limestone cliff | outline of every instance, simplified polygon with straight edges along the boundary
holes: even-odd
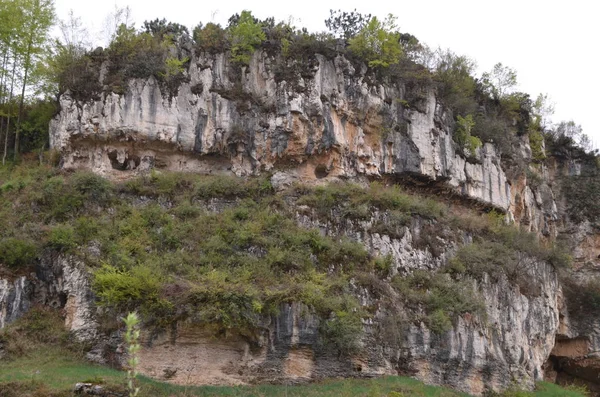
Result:
[[[407,103],[403,84],[375,85],[366,81],[366,69],[358,70],[344,57],[329,59],[319,55],[310,75],[302,78],[298,85],[276,80],[269,56],[258,51],[241,74],[233,73],[226,54],[194,57],[188,70],[189,82],[181,84],[175,97],[168,98],[154,78],[129,80],[126,94],[103,93],[99,101],[79,102],[66,93],[60,98],[61,111],[51,124],[51,147],[61,150],[66,168],[86,167],[102,173],[115,174],[115,170],[128,171],[158,168],[195,172],[233,172],[238,175],[250,175],[283,168],[296,177],[309,180],[322,177],[389,176],[400,177],[409,175],[444,184],[453,191],[506,211],[511,205],[511,185],[500,165],[499,155],[492,145],[483,145],[473,158],[467,159],[458,152],[452,138],[453,121],[450,115],[438,101],[432,89],[427,89],[413,106]]]
[[[225,54],[191,54],[187,77],[173,97],[165,93],[155,78],[129,80],[123,95],[105,90],[98,100],[79,101],[67,91],[60,98],[60,110],[50,127],[51,146],[61,152],[64,169],[85,168],[118,180],[154,169],[244,176],[270,174],[272,186],[281,190],[297,181],[323,183],[339,179],[381,179],[390,183],[403,182],[477,208],[496,209],[529,230],[553,240],[566,222],[556,181],[564,169],[532,168],[532,173],[514,172],[493,143],[486,143],[469,156],[453,141],[454,120],[431,87],[414,90],[400,81],[372,82],[367,70],[338,55],[334,58],[317,55],[315,63],[294,82],[278,79],[270,55],[257,51],[248,66],[236,71]],[[389,309],[405,310],[406,302],[391,292],[385,300],[357,285],[354,291],[363,306],[373,310],[373,317],[363,320],[364,333],[360,355],[339,357],[323,348],[318,326],[324,321],[298,302],[281,305],[278,315],[264,316],[258,336],[251,340],[234,332],[217,339],[207,329],[181,322],[163,333],[147,332],[142,358],[142,372],[181,383],[236,383],[266,381],[301,381],[332,376],[371,376],[385,374],[412,374],[431,383],[447,384],[475,394],[502,389],[516,382],[528,387],[551,371],[546,366],[557,339],[586,339],[581,355],[586,357],[598,344],[596,327],[571,324],[556,270],[543,260],[531,260],[522,275],[536,285],[529,290],[504,276],[471,280],[483,299],[485,316],[462,314],[444,334],[432,332],[423,321],[403,318]],[[13,320],[36,301],[66,308],[67,326],[81,338],[96,343],[90,358],[106,362],[106,352],[119,350],[119,333],[99,335],[98,317],[84,264],[72,257],[47,255],[40,259],[38,274],[0,281],[0,326]],[[392,256],[392,273],[379,287],[391,291],[391,276],[423,270],[432,272],[446,266],[460,244],[471,242],[474,234],[460,228],[453,230],[460,238],[444,238],[440,225],[414,220],[395,234],[373,231],[372,225],[390,214],[372,213],[365,221],[352,221],[340,216],[326,221],[299,205],[296,214],[298,224],[319,229],[325,235],[346,236],[365,245],[371,254]],[[520,159],[529,162],[531,149],[525,137],[515,149]],[[440,249],[419,246],[418,240],[430,232]],[[385,336],[391,332],[395,343],[388,343]],[[560,357],[559,346],[553,356]]]

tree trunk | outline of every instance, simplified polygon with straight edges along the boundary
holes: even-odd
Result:
[[[0,78],[0,89],[3,90],[4,88],[6,75],[7,73],[6,68],[8,60],[8,52],[7,50],[4,54],[3,58],[2,67],[2,75]],[[0,105],[4,103],[4,92],[0,92]],[[1,127],[0,130],[1,132]]]
[[[27,50],[25,54],[24,71],[24,79],[23,79],[21,95],[18,114],[15,132],[14,157],[15,163],[19,157],[19,143],[20,127],[24,105],[24,99],[25,91],[27,84],[28,73],[30,68],[31,58],[32,37],[31,36],[28,45]]]
[[[8,114],[7,118],[6,125],[4,140],[4,150],[3,154],[2,163],[4,165],[6,161],[7,152],[8,148],[8,140],[10,125],[11,111],[10,107],[12,107],[12,100],[14,85],[14,79],[16,68],[16,54],[14,54],[13,66],[11,80],[11,87],[9,95],[8,104]]]

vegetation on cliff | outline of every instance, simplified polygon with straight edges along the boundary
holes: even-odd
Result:
[[[272,19],[258,20],[248,10],[232,16],[226,28],[212,23],[198,25],[192,32],[178,24],[160,20],[146,22],[141,31],[126,22],[118,24],[107,48],[88,49],[82,41],[72,41],[78,28],[75,18],[63,26],[65,39],[56,43],[52,55],[45,57],[31,46],[23,46],[34,32],[20,29],[14,21],[16,1],[0,1],[2,63],[0,89],[0,130],[5,158],[12,149],[14,161],[0,169],[0,269],[10,277],[30,271],[45,255],[75,256],[91,270],[97,303],[105,308],[100,322],[104,332],[114,331],[114,319],[131,310],[138,310],[147,328],[165,329],[181,321],[214,328],[215,333],[236,332],[253,342],[285,303],[299,303],[320,322],[319,342],[325,349],[345,357],[360,352],[362,334],[370,321],[383,313],[394,331],[376,334],[382,347],[401,346],[403,328],[423,324],[437,336],[450,330],[460,316],[469,316],[483,329],[487,326],[483,299],[479,289],[488,280],[508,279],[527,297],[540,296],[539,282],[530,270],[541,261],[560,269],[568,268],[570,259],[561,248],[504,222],[503,214],[469,210],[453,215],[456,204],[434,196],[425,198],[387,181],[306,186],[298,184],[277,193],[266,176],[244,180],[226,176],[151,172],[127,181],[111,182],[88,172],[64,172],[55,167],[53,154],[41,151],[47,143],[47,123],[56,110],[54,97],[68,91],[76,101],[90,101],[108,93],[125,94],[130,79],[154,77],[167,100],[177,95],[181,83],[189,81],[188,68],[195,59],[225,54],[233,72],[242,76],[258,52],[270,59],[277,84],[285,81],[298,91],[303,89],[302,79],[312,79],[319,55],[329,59],[344,55],[368,85],[398,85],[407,94],[396,102],[405,109],[420,110],[427,90],[435,89],[438,101],[451,111],[454,122],[453,138],[459,150],[472,162],[483,143],[492,142],[499,148],[504,167],[535,182],[533,170],[553,159],[584,161],[584,169],[562,179],[570,220],[597,222],[600,210],[593,199],[599,187],[597,154],[589,151],[589,140],[573,121],[552,127],[546,123],[548,108],[544,95],[533,101],[527,93],[516,92],[516,71],[500,64],[477,78],[473,61],[448,51],[432,51],[410,34],[399,32],[393,15],[383,20],[355,13],[334,12],[326,22],[330,32],[312,33]],[[399,273],[391,255],[380,255],[362,239],[375,235],[400,239],[411,233],[413,247],[440,261],[440,267],[428,272]],[[43,89],[47,99],[26,98],[32,80],[27,78],[35,60],[39,61],[38,88]],[[598,306],[598,283],[590,283],[570,300]],[[239,86],[228,92],[212,87],[210,92],[235,99],[251,96]],[[44,8],[44,32],[52,23],[51,2],[22,3]],[[19,161],[19,153],[39,149],[39,166],[33,166],[33,155]],[[528,138],[532,154],[516,149]],[[13,86],[23,87],[20,96],[13,93]]]
[[[362,288],[369,291],[378,301],[390,303],[389,308],[405,307],[405,325],[424,321],[434,332],[445,333],[457,317],[467,312],[478,316],[485,326],[485,311],[475,285],[485,274],[509,278],[522,287],[523,293],[536,295],[535,282],[527,272],[536,261],[546,260],[558,267],[567,266],[568,257],[538,241],[535,236],[503,224],[499,215],[451,215],[446,203],[405,193],[396,185],[389,186],[376,182],[363,186],[343,182],[317,187],[297,185],[281,193],[275,193],[267,178],[239,179],[234,177],[155,172],[116,184],[88,172],[64,173],[53,167],[25,165],[1,169],[0,176],[0,263],[17,274],[32,265],[44,254],[74,255],[89,266],[94,276],[93,285],[99,304],[106,307],[106,316],[115,318],[131,310],[139,310],[146,325],[163,328],[180,321],[202,324],[218,330],[233,330],[254,339],[268,316],[277,314],[281,303],[300,302],[321,318],[323,344],[348,355],[360,349],[361,321],[377,314],[377,307],[363,307],[356,298]],[[398,276],[391,257],[372,255],[350,231],[354,229],[399,238],[416,222],[423,225],[424,231],[412,244],[437,256],[458,246],[456,256],[437,271]],[[325,224],[331,225],[327,236],[314,227]]]

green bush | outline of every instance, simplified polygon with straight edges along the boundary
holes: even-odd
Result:
[[[398,185],[386,186],[377,182],[371,183],[367,189],[355,184],[339,182],[313,188],[302,186],[296,186],[295,193],[299,196],[297,204],[302,205],[307,205],[316,209],[318,215],[329,218],[334,210],[339,208],[343,214],[350,214],[353,218],[364,219],[368,213],[356,209],[365,206],[369,208],[374,207],[378,209],[391,211],[395,219],[400,220],[402,212],[408,215],[419,215],[431,219],[435,219],[443,217],[446,211],[445,207],[437,201],[407,194],[403,192]]]
[[[71,188],[69,184],[65,183],[65,179],[59,176],[55,176],[44,181],[39,192],[37,192],[37,203],[45,209],[46,221],[54,220],[57,221],[64,221],[74,216],[83,208],[85,201],[85,197],[79,192]]]
[[[208,52],[214,54],[224,52],[227,48],[229,43],[226,36],[226,32],[220,25],[210,22],[203,26],[200,23],[193,31],[193,38],[199,50]]]
[[[363,333],[363,329],[362,320],[357,313],[340,310],[336,312],[332,318],[324,322],[322,329],[323,336],[327,344],[334,346],[336,350],[342,354],[349,355],[357,353],[360,348],[360,340]]]
[[[546,159],[546,154],[544,148],[544,135],[538,130],[536,129],[531,131],[528,135],[531,149],[532,153],[532,159],[536,162],[540,162]]]
[[[90,172],[76,172],[71,178],[70,182],[75,190],[76,191],[88,199],[100,204],[104,204],[109,201],[112,191],[111,184],[105,179],[100,176]]]
[[[2,238],[0,241],[0,263],[12,268],[16,268],[32,264],[35,260],[38,254],[37,246],[33,242],[16,238]]]
[[[426,323],[429,329],[433,332],[437,334],[442,334],[452,329],[452,322],[450,318],[446,312],[442,309],[438,309],[433,312],[427,315],[426,319]]]
[[[468,279],[454,279],[444,272],[433,273],[425,271],[416,271],[408,276],[395,275],[392,283],[396,290],[404,299],[411,309],[417,312],[421,308],[426,314],[425,321],[434,333],[443,333],[452,327],[451,320],[462,314],[468,313],[479,316],[482,320],[486,321],[484,301],[476,290],[472,281]]]
[[[129,270],[120,269],[106,264],[95,272],[92,287],[99,300],[99,304],[111,308],[117,308],[121,312],[139,309],[146,319],[157,314],[165,315],[169,313],[172,305],[161,297],[161,291],[165,279],[160,273],[147,266],[137,265]]]
[[[47,242],[47,246],[51,248],[61,252],[65,252],[69,251],[73,249],[77,246],[77,241],[75,233],[75,229],[69,225],[62,224],[54,227],[50,230]]]
[[[477,137],[471,135],[475,122],[472,115],[469,114],[465,117],[458,115],[454,137],[454,139],[458,144],[462,150],[466,150],[466,156],[474,156],[478,148],[482,146],[481,140]]]
[[[353,37],[349,41],[348,49],[353,53],[368,63],[369,67],[379,67],[386,68],[393,64],[398,63],[402,54],[402,48],[400,44],[400,34],[397,30],[396,19],[393,15],[389,14],[387,18],[381,23],[376,17],[372,17],[364,27]]]
[[[231,25],[229,29],[231,48],[232,61],[238,64],[247,65],[250,61],[252,55],[255,50],[266,38],[265,34],[259,24],[252,15],[250,11],[243,10],[236,23]]]

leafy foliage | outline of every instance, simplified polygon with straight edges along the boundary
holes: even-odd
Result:
[[[241,14],[238,19],[233,22],[228,28],[230,36],[232,57],[232,61],[239,64],[246,65],[250,62],[251,56],[254,51],[266,38],[266,37],[259,23],[256,22],[250,11],[244,10]]]
[[[201,23],[193,29],[193,38],[197,46],[200,50],[212,53],[218,53],[227,49],[228,43],[225,30],[220,25],[209,22],[204,27]]]
[[[455,141],[459,144],[460,147],[467,151],[468,154],[472,156],[479,147],[481,147],[482,143],[480,139],[476,137],[471,135],[475,122],[472,115],[468,115],[465,117],[458,115],[457,118],[456,128],[454,136]]]
[[[424,271],[417,271],[409,276],[404,277],[399,275],[394,278],[393,283],[395,288],[414,309],[423,308],[426,314],[424,320],[433,332],[441,334],[452,328],[452,320],[465,313],[479,316],[485,321],[485,307],[482,299],[471,280],[453,280],[450,275],[441,272],[432,274]]]
[[[484,91],[492,96],[494,99],[499,100],[504,98],[511,93],[517,84],[517,75],[515,70],[509,67],[505,66],[501,63],[494,64],[493,71],[483,73],[482,78],[482,83]]]
[[[372,18],[371,14],[364,15],[355,11],[348,12],[330,10],[330,17],[325,20],[325,24],[330,33],[337,37],[340,37],[346,40],[349,40],[357,35],[362,30],[365,28]]]
[[[372,17],[364,27],[353,37],[349,41],[349,50],[353,53],[366,61],[370,67],[381,67],[386,68],[393,64],[398,63],[403,50],[400,44],[400,34],[397,30],[396,19],[393,15],[389,14],[387,18],[383,21],[379,21],[376,17]]]
[[[15,268],[27,265],[32,265],[38,254],[38,249],[36,245],[30,241],[16,238],[4,238],[0,240],[0,263],[12,268]]]

